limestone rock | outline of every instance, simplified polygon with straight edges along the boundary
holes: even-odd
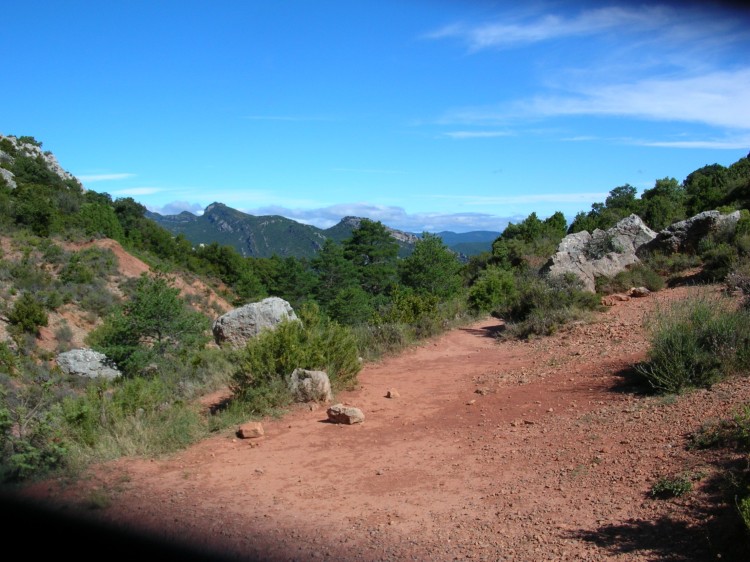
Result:
[[[99,378],[114,379],[120,377],[121,373],[117,368],[104,354],[88,349],[76,349],[58,354],[56,361],[61,370],[67,374],[81,376],[91,378]]]
[[[628,295],[636,298],[640,298],[648,296],[652,292],[648,288],[644,287],[633,287],[628,291]]]
[[[252,439],[259,438],[264,436],[264,430],[262,424],[259,422],[249,422],[242,425],[238,428],[237,435],[239,438],[246,439]]]
[[[349,425],[364,422],[364,413],[358,408],[341,404],[336,404],[327,409],[328,420],[333,423]]]
[[[7,136],[0,134],[0,139],[4,139],[10,142],[18,153],[29,158],[39,158],[44,161],[47,168],[63,180],[68,180],[75,179],[73,175],[66,171],[62,168],[54,155],[48,151],[43,151],[41,147],[31,143],[22,142],[16,137],[11,135]],[[8,161],[14,158],[3,151],[3,159]],[[15,188],[15,182],[13,181],[8,183]],[[8,178],[3,174],[7,181]],[[11,181],[13,176],[11,173]]]
[[[585,289],[594,293],[596,277],[612,277],[641,260],[636,256],[637,249],[654,239],[657,235],[635,214],[623,219],[606,231],[597,229],[593,233],[581,232],[566,236],[559,245],[557,251],[542,269],[543,273],[550,276],[557,276],[571,273],[580,279]]]
[[[212,330],[216,343],[220,345],[227,344],[233,347],[242,347],[251,339],[255,337],[264,329],[273,329],[284,320],[298,320],[289,302],[277,297],[269,297],[259,302],[253,303],[234,309],[218,318],[214,323]]]
[[[738,211],[723,215],[718,211],[713,210],[700,213],[688,219],[673,224],[660,232],[653,240],[639,248],[638,253],[640,257],[648,253],[657,251],[669,254],[678,252],[695,251],[700,241],[710,234],[725,229],[734,230],[740,218],[740,212]]]
[[[313,371],[298,368],[294,370],[289,381],[289,388],[295,402],[330,402],[333,398],[329,377],[324,371]]]

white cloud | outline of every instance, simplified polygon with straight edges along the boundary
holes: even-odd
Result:
[[[138,196],[151,195],[165,191],[165,189],[158,187],[133,187],[124,189],[112,191],[112,195],[129,196]]]
[[[161,206],[155,206],[149,205],[148,207],[150,211],[165,215],[176,215],[182,212],[187,211],[193,214],[198,215],[202,214],[204,207],[197,203],[191,203],[187,201],[173,201]]]
[[[577,84],[561,94],[538,95],[526,100],[519,100],[502,105],[465,108],[449,112],[440,119],[442,123],[459,123],[475,125],[492,125],[516,120],[574,116],[616,117],[704,124],[725,129],[750,129],[750,105],[747,101],[750,90],[750,67],[729,71],[718,71],[696,76],[637,80],[628,83],[589,85]],[[568,140],[579,140],[586,135],[582,135]]]
[[[635,26],[641,29],[652,29],[665,24],[671,15],[666,8],[655,6],[637,10],[633,10],[617,7],[609,7],[585,11],[573,17],[566,17],[548,13],[526,21],[506,21],[474,25],[454,24],[427,35],[428,38],[459,38],[466,42],[472,50],[511,47],[558,39],[563,37],[584,36]]]
[[[721,35],[724,42],[732,41],[740,31],[735,31],[738,27],[736,21],[719,13],[684,6],[679,9],[663,5],[641,6],[635,7],[611,6],[586,10],[570,15],[547,13],[516,14],[507,12],[497,17],[494,21],[475,24],[455,23],[424,35],[429,39],[441,39],[452,38],[461,40],[474,52],[492,48],[497,49],[517,48],[543,42],[572,38],[582,38],[596,36],[636,36],[649,42],[678,43],[705,41],[709,44],[715,44],[717,36]]]
[[[126,179],[136,176],[132,173],[110,173],[108,174],[98,174],[80,175],[76,177],[83,183],[90,183],[102,181],[109,181]]]
[[[644,146],[675,148],[698,149],[731,149],[750,150],[750,138],[743,139],[729,140],[703,140],[681,141],[635,141],[633,144]]]
[[[747,101],[750,90],[750,67],[733,71],[719,71],[698,76],[658,79],[649,79],[626,83],[587,87],[571,95],[538,96],[529,101],[517,103],[515,109],[531,116],[602,115],[699,123],[728,128],[750,129],[750,106]]]

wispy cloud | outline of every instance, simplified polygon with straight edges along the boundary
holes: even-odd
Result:
[[[609,194],[598,192],[582,192],[580,193],[555,193],[535,194],[508,196],[484,196],[462,195],[433,195],[432,197],[438,199],[452,199],[460,201],[464,205],[470,206],[485,205],[507,205],[541,203],[555,203],[559,204],[570,203],[584,203],[604,199]]]
[[[750,129],[750,107],[747,102],[750,85],[750,67],[732,71],[719,71],[698,76],[658,79],[648,79],[626,83],[587,87],[570,95],[538,96],[527,102],[518,102],[513,109],[531,116],[600,115],[702,123],[714,126],[744,129]]]
[[[76,176],[80,181],[86,183],[91,183],[103,181],[110,181],[127,179],[136,176],[132,173],[108,173],[106,174],[88,174]]]
[[[142,187],[135,187],[112,191],[112,195],[137,196],[152,195],[158,193],[168,191],[163,188],[157,187],[148,187],[144,186]]]
[[[731,39],[730,33],[734,25],[730,19],[701,19],[700,24],[696,23],[696,13],[688,8],[677,10],[668,6],[653,5],[633,7],[613,6],[581,11],[570,15],[543,13],[520,14],[505,13],[494,21],[475,24],[454,23],[425,34],[427,39],[457,39],[463,42],[474,52],[490,48],[503,49],[527,46],[532,44],[569,38],[580,38],[612,34],[653,34],[655,39],[662,41],[684,41],[713,36],[720,30],[724,32],[727,39]]]
[[[440,120],[444,123],[462,123],[476,125],[489,125],[524,119],[537,119],[564,116],[604,116],[636,118],[654,120],[700,123],[723,128],[750,129],[750,107],[747,103],[747,97],[750,90],[750,67],[731,71],[718,71],[696,76],[656,79],[645,79],[615,84],[595,85],[578,85],[564,93],[545,95],[537,95],[527,100],[516,100],[503,105],[463,108],[448,112]]]
[[[443,133],[444,136],[454,139],[459,139],[490,138],[510,136],[513,134],[505,131],[453,131]]]
[[[554,6],[555,14],[538,10],[521,14],[506,12],[489,22],[451,24],[427,35],[432,39],[459,39],[473,52],[495,49],[526,48],[545,42],[555,42],[554,56],[539,62],[542,77],[525,98],[506,99],[492,105],[462,107],[448,111],[436,122],[445,126],[495,127],[560,117],[608,117],[654,121],[667,121],[705,125],[728,131],[750,130],[750,107],[746,101],[750,86],[750,67],[736,54],[750,47],[750,32],[741,17],[733,17],[732,13],[695,5],[678,8],[666,5],[612,6],[571,12]],[[654,139],[663,146],[684,147],[702,146],[736,148],[736,142],[698,140],[673,143],[666,139]],[[567,140],[585,140],[590,136],[585,130],[569,131]]]
[[[671,141],[651,141],[645,140],[633,141],[633,144],[644,146],[693,149],[731,149],[750,150],[750,136],[745,138],[729,139],[713,139],[693,140]]]

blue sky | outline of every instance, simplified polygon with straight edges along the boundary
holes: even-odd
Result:
[[[253,214],[279,214],[324,228],[347,215],[365,216],[408,231],[499,230],[534,211],[544,218],[559,209],[569,217],[603,199],[612,188],[628,183],[643,191],[665,176],[683,180],[688,173],[708,163],[730,164],[750,152],[750,14],[728,5],[709,8],[700,3],[536,2],[520,7],[514,2],[413,0],[368,2],[208,1],[23,1],[4,4],[0,48],[3,55],[3,86],[0,90],[0,133],[35,136],[88,188],[134,199],[159,212],[198,211],[215,200]]]

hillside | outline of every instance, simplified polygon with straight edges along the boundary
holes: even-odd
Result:
[[[484,320],[431,340],[400,355],[365,367],[356,390],[340,394],[338,400],[360,406],[366,413],[365,424],[345,427],[324,423],[325,410],[300,407],[282,419],[263,419],[266,435],[257,447],[223,433],[161,460],[129,458],[97,466],[75,482],[47,481],[26,489],[23,497],[46,501],[59,515],[78,516],[208,551],[194,551],[265,560],[310,559],[323,556],[349,560],[464,559],[511,560],[742,560],[748,550],[731,504],[715,503],[724,467],[711,451],[688,450],[688,437],[705,420],[723,417],[750,398],[745,379],[729,380],[714,389],[668,399],[644,395],[631,378],[629,367],[644,356],[649,344],[643,326],[644,315],[706,288],[681,287],[615,305],[589,323],[574,325],[551,337],[528,342],[498,341],[494,336],[502,327],[498,321]],[[659,479],[685,473],[694,475],[694,491],[684,498],[660,501],[648,492]],[[390,388],[398,389],[400,399],[384,398]],[[91,512],[92,500],[103,507]],[[138,542],[126,545],[137,552]]]

